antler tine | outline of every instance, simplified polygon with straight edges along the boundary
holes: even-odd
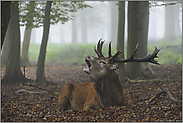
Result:
[[[118,59],[116,59],[120,54],[123,50],[123,48],[121,48],[115,55],[110,58],[110,63],[111,61],[115,61]],[[116,60],[114,60],[115,58]]]
[[[135,58],[133,58],[136,52],[139,45],[139,42],[136,46],[136,47],[133,53],[130,58],[126,59],[120,59],[122,60],[116,59],[114,59],[118,57],[117,56],[123,51],[122,48],[120,48],[122,49],[118,51],[111,59],[111,61],[120,62],[128,62],[133,60]]]
[[[104,57],[103,53],[102,55],[102,51],[103,43],[106,41],[101,41],[100,48],[99,53],[100,51],[101,57]]]
[[[96,47],[97,46],[94,46],[94,50],[95,52],[98,56],[100,59],[100,54],[97,52]]]
[[[157,60],[154,60],[154,58],[158,58],[157,53],[158,55],[158,53],[161,49],[162,48],[158,49],[157,48],[155,45],[155,50],[154,51],[151,55],[149,54],[146,56],[142,58],[134,58],[134,56],[137,50],[139,44],[137,44],[135,49],[131,57],[127,59],[114,59],[113,62],[150,62],[154,64],[158,64],[159,66],[159,64]]]
[[[97,46],[97,50],[99,53],[100,46],[100,42],[102,39],[103,38],[99,39]]]
[[[134,59],[133,58],[138,48],[139,44],[138,42],[136,46],[136,47],[131,57],[130,58],[130,59]]]
[[[110,41],[109,46],[109,50],[108,55],[109,53],[109,59],[112,55],[111,54],[111,42],[113,41]]]
[[[100,58],[105,56],[102,54],[102,49],[103,43],[106,41],[100,41],[103,39],[101,38],[98,42],[97,47],[97,51],[95,46],[94,45],[94,50],[98,56]]]
[[[158,54],[161,49],[162,48],[158,49],[155,45],[155,49],[153,53],[152,54],[151,56],[150,54],[145,57],[155,57],[149,62],[160,65],[157,60],[154,60],[154,58],[158,58],[157,54]]]
[[[101,38],[98,43],[97,47],[97,51],[99,55],[99,59],[100,57],[104,57],[104,55],[102,53],[102,49],[103,43],[106,41],[100,41],[103,39]]]

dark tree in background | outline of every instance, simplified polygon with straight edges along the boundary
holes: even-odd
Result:
[[[137,43],[139,43],[139,47],[135,55],[136,58],[141,57],[143,57],[147,55],[147,43],[148,31],[149,13],[149,2],[143,1],[129,1],[128,4],[128,32],[127,51],[127,57],[130,57],[132,54],[135,48]],[[146,77],[141,68],[141,63],[127,63],[127,67],[126,71],[127,77],[128,77],[132,79],[138,78],[136,77],[142,78]]]
[[[1,1],[1,49],[4,41],[4,38],[6,33],[6,29],[7,30],[10,18],[10,9],[11,1]]]
[[[6,66],[5,76],[2,81],[3,83],[8,84],[23,83],[25,79],[25,78],[22,73],[20,69],[20,32],[19,19],[18,2],[15,2],[15,1],[11,3],[10,25],[9,32],[10,30],[10,51],[9,58],[8,62]]]
[[[38,61],[36,80],[36,82],[45,82],[45,74],[44,69],[45,63],[46,51],[48,39],[50,26],[50,13],[51,9],[52,1],[47,1],[45,11],[44,21],[43,30],[43,35],[41,45],[39,56]]]
[[[119,51],[122,47],[124,51],[124,39],[125,23],[125,1],[119,1],[119,3],[118,10],[119,8],[118,15],[118,29],[117,44],[117,51]],[[125,65],[123,64],[122,63],[117,71],[118,75],[119,75],[120,81],[123,81],[124,82],[126,77],[125,74]],[[124,52],[122,52],[119,56],[119,58],[124,58]]]

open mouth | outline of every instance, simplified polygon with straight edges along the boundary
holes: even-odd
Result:
[[[85,61],[87,65],[87,66],[90,70],[91,67],[91,64],[86,58]]]
[[[86,65],[83,69],[84,73],[85,71],[88,75],[91,71],[92,65],[90,61],[88,60],[92,58],[89,56],[87,56],[84,58],[87,65],[87,67]]]

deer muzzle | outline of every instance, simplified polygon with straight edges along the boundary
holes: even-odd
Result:
[[[87,67],[86,65],[83,69],[84,72],[89,73],[89,71],[91,71],[92,64],[91,66],[90,60],[94,59],[90,56],[87,56],[84,58],[87,65]]]

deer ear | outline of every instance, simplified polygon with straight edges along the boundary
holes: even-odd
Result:
[[[114,63],[110,65],[110,70],[114,70],[118,69],[119,65],[118,63]]]

